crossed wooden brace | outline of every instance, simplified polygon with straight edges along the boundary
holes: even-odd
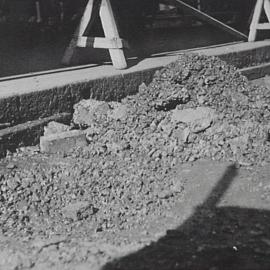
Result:
[[[257,32],[259,30],[270,30],[270,0],[257,0],[254,11],[252,19],[250,26],[249,39],[247,40],[251,41],[251,42],[256,40]],[[264,11],[267,18],[268,22],[264,23],[260,23],[260,21],[263,11]]]
[[[113,12],[110,0],[89,0],[84,11],[81,21],[68,47],[65,52],[62,62],[68,66],[71,62],[74,52],[77,47],[87,47],[108,49],[109,51],[112,62],[115,68],[120,69],[125,69],[127,65],[123,49],[127,44],[124,40],[120,38]],[[248,40],[251,41],[256,41],[257,30],[270,30],[270,0],[257,0],[252,18]],[[168,0],[170,3],[185,9],[185,10],[202,20],[236,36],[241,39],[247,39],[247,36],[231,27],[221,22],[207,14],[189,5],[181,0]],[[91,27],[97,16],[100,16],[101,22],[106,37],[90,37],[86,36],[88,31]],[[260,23],[260,19],[263,11],[264,11],[268,20],[268,23]]]
[[[68,47],[65,52],[62,62],[63,64],[68,65],[70,64],[75,51],[76,47],[87,47],[108,49],[109,51],[112,62],[115,68],[120,69],[125,69],[127,65],[123,49],[126,44],[119,36],[118,30],[114,16],[110,0],[89,0],[84,11],[80,24],[77,29]],[[106,37],[91,37],[85,36],[86,33],[91,27],[97,16],[100,16],[102,26]]]

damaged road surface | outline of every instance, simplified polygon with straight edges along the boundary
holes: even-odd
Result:
[[[200,269],[270,269],[269,243],[270,199],[269,179],[270,143],[269,138],[270,124],[270,92],[268,88],[251,85],[236,69],[217,58],[189,54],[180,56],[179,60],[156,73],[150,86],[142,85],[136,95],[127,97],[119,102],[106,102],[94,100],[83,100],[74,106],[73,120],[70,126],[53,122],[47,126],[39,146],[19,149],[0,162],[0,269]]]

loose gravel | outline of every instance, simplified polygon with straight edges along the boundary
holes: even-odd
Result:
[[[236,69],[217,58],[189,54],[180,56],[178,61],[171,64],[156,73],[149,86],[142,85],[136,95],[127,97],[118,103],[83,101],[75,106],[73,128],[85,129],[88,142],[88,146],[74,150],[72,154],[57,157],[39,153],[39,150],[19,149],[17,153],[6,158],[7,166],[0,174],[0,235],[13,236],[34,237],[38,235],[46,238],[56,234],[79,236],[88,238],[97,233],[127,229],[142,224],[146,215],[159,216],[180,197],[185,185],[174,176],[178,163],[192,162],[198,159],[229,160],[241,166],[262,165],[270,161],[270,92],[267,88],[252,86]],[[50,166],[43,166],[41,162],[30,166],[16,166],[16,159],[21,158],[28,160],[34,157],[52,159]],[[93,104],[95,109],[87,119],[88,112]],[[84,120],[80,113],[84,110]]]

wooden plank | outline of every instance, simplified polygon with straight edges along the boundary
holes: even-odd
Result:
[[[105,35],[106,38],[119,38],[119,34],[115,20],[113,12],[111,5],[110,0],[102,0],[101,6],[100,9],[100,16],[103,28]],[[114,67],[118,69],[124,69],[128,66],[127,65],[123,50],[121,49],[109,49],[109,51]]]
[[[124,43],[122,39],[118,38],[111,38],[93,37],[78,37],[77,44],[78,47],[88,47],[106,49],[123,49],[124,47]]]
[[[79,36],[83,36],[86,30],[91,18],[93,9],[94,1],[95,0],[89,0],[86,6],[82,17],[80,21],[79,27],[77,35]]]
[[[199,10],[184,2],[180,0],[168,0],[168,2],[181,8],[182,8],[188,12],[195,16],[199,19],[219,28],[233,35],[242,40],[247,40],[248,37],[244,34],[229,26],[223,23],[209,15]]]
[[[269,0],[265,0],[264,3],[264,7],[265,13],[269,22],[270,22],[270,4]]]
[[[262,23],[257,25],[257,30],[269,30],[270,28],[270,23]]]
[[[250,26],[250,30],[249,34],[248,41],[252,42],[256,40],[257,30],[257,26],[258,26],[261,14],[264,2],[264,0],[257,0],[254,11],[252,19]]]

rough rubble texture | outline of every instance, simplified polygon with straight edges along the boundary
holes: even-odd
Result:
[[[91,141],[90,148],[96,148],[97,144],[103,147],[105,152],[109,153],[132,154],[144,154],[167,163],[172,158],[177,158],[180,162],[191,161],[200,158],[211,158],[216,160],[227,159],[232,160],[244,165],[258,164],[269,161],[270,99],[270,92],[267,88],[250,86],[246,78],[240,75],[234,67],[228,65],[217,58],[211,57],[191,55],[182,55],[178,62],[171,64],[156,74],[152,83],[147,87],[142,84],[137,95],[128,97],[122,101],[122,106],[126,112],[126,118],[122,118],[118,121],[112,121],[113,106],[109,103],[94,101],[96,107],[92,118],[88,116],[83,119],[78,119],[77,115],[82,116],[86,107],[89,112],[93,101],[83,101],[75,106],[74,122],[81,125],[90,127],[88,136]]]
[[[246,79],[234,68],[217,58],[194,55],[182,55],[177,62],[173,63],[156,73],[152,83],[148,86],[142,84],[137,95],[126,97],[120,104],[115,102],[109,103],[93,101],[83,101],[75,106],[74,121],[73,127],[84,129],[89,143],[86,147],[75,149],[72,154],[64,154],[65,162],[55,162],[45,169],[40,163],[32,167],[18,168],[12,163],[8,164],[6,171],[0,174],[0,234],[8,236],[21,235],[25,237],[41,236],[45,238],[55,234],[75,235],[90,238],[93,234],[107,231],[127,229],[139,224],[146,215],[158,216],[181,195],[184,183],[179,182],[174,173],[177,164],[202,159],[225,160],[234,161],[241,166],[261,165],[270,161],[269,123],[270,119],[270,91],[262,87],[250,86]],[[21,149],[14,157],[32,155]],[[47,159],[51,157],[44,155]]]

